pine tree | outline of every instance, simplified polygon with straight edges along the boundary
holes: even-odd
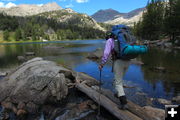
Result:
[[[3,38],[5,41],[9,41],[9,35],[10,37],[9,32],[8,30],[5,30],[3,34]]]
[[[18,41],[21,39],[22,39],[21,29],[19,27],[17,30],[16,28],[15,35],[15,40]]]
[[[164,31],[168,36],[169,34],[170,39],[173,41],[174,41],[176,36],[180,35],[180,22],[179,24],[180,16],[180,0],[169,0],[169,2],[166,6],[165,14],[164,27]]]

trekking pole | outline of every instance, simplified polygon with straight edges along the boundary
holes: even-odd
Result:
[[[99,90],[99,96],[98,109],[98,117],[100,117],[100,103],[101,91],[101,82],[102,84],[101,78],[101,74],[102,70],[100,70],[100,76],[98,77],[100,77]]]

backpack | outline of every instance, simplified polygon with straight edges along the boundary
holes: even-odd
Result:
[[[130,44],[135,42],[135,39],[133,35],[132,35],[130,30],[129,27],[128,27],[124,25],[116,25],[112,27],[112,31],[111,31],[113,35],[117,37],[114,38],[116,38],[115,43],[115,47],[114,49],[116,53],[117,58],[127,60],[133,59],[137,57],[138,55],[146,53],[148,50],[147,46],[143,45],[132,45]]]

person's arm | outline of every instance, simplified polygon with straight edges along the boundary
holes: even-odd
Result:
[[[112,39],[108,39],[106,42],[106,43],[103,56],[102,59],[102,61],[99,67],[101,70],[103,66],[106,62],[107,62],[108,58],[111,53],[112,47],[112,43],[113,45]]]

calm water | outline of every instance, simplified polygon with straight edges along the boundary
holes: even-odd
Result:
[[[137,59],[145,63],[145,65],[141,66],[133,64],[130,65],[124,77],[125,83],[130,86],[136,86],[136,89],[125,90],[129,93],[129,97],[135,94],[135,92],[142,92],[146,93],[149,97],[158,98],[163,98],[170,99],[174,96],[180,95],[180,69],[179,71],[180,65],[180,51],[155,49],[150,49],[149,53],[145,55],[138,57]],[[27,52],[31,52],[31,51],[35,52],[36,56],[43,57],[45,59],[54,61],[58,63],[58,64],[62,64],[79,72],[84,72],[98,79],[99,79],[98,63],[90,60],[86,59],[87,54],[96,50],[104,47],[105,41],[103,40],[82,40],[84,41],[78,40],[80,41],[64,41],[58,42],[38,43],[16,44],[12,44],[0,45],[0,71],[4,71],[8,69],[13,68],[21,64],[18,60],[16,56],[23,56]],[[113,75],[111,72],[111,64],[107,64],[104,68],[102,73],[103,87],[107,88],[113,91],[114,90],[112,85],[113,79]],[[166,67],[167,72],[164,73],[151,70],[154,67],[161,67]]]

